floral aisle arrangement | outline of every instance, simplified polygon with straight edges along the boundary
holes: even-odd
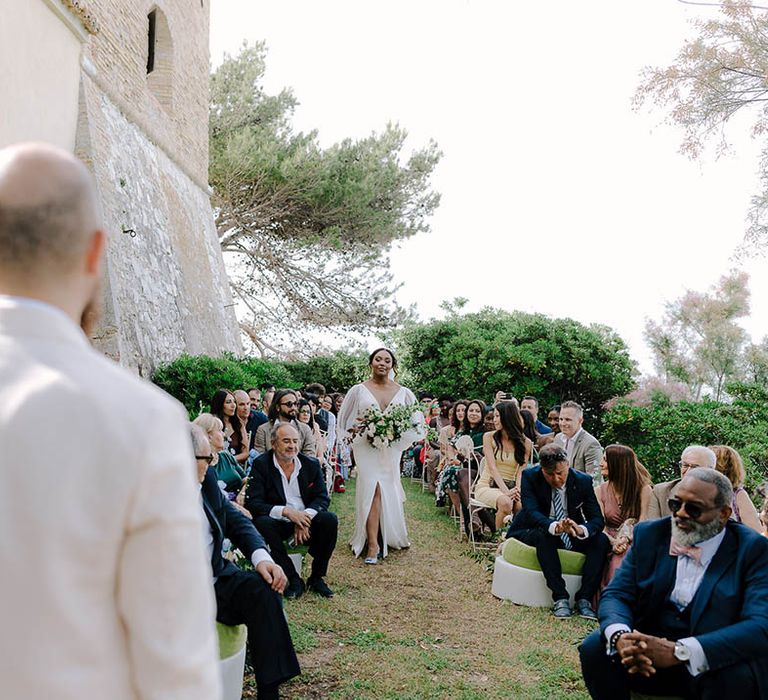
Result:
[[[419,434],[423,435],[423,415],[418,411],[414,411],[412,407],[401,405],[395,405],[382,412],[378,406],[372,406],[362,415],[359,433],[365,437],[372,446],[378,449],[386,449],[403,438],[408,431],[415,431],[414,441],[419,438]]]

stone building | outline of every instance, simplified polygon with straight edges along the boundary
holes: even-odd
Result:
[[[183,352],[217,354],[227,350],[240,351],[240,337],[213,218],[207,177],[208,161],[209,57],[208,38],[210,0],[0,0],[4,19],[0,26],[0,85],[4,109],[0,110],[0,146],[24,140],[43,140],[70,149],[93,170],[111,239],[107,255],[102,322],[93,341],[108,355],[146,376],[158,362],[174,358]]]

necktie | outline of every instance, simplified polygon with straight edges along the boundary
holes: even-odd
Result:
[[[565,516],[560,492],[556,489],[552,489],[552,499],[554,507],[555,519],[560,522]],[[565,533],[561,533],[560,537],[563,542],[566,549],[571,550],[572,548],[571,538]]]
[[[687,556],[701,566],[701,548],[696,546],[685,546],[678,544],[675,540],[671,540],[670,545],[669,552],[671,556]]]

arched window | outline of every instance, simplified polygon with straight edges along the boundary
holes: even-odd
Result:
[[[165,109],[170,111],[173,105],[172,92],[173,62],[173,45],[167,20],[164,14],[159,8],[155,7],[147,15],[147,62],[146,66],[148,87]]]

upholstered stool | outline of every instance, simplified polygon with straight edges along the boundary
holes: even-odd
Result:
[[[553,604],[551,592],[547,586],[537,558],[535,548],[514,539],[507,539],[502,545],[500,554],[496,557],[492,585],[492,594],[498,598],[511,601],[517,604],[532,607],[549,607]],[[581,585],[581,572],[586,558],[582,553],[562,549],[558,550],[563,576],[572,604],[576,593]]]
[[[217,622],[217,627],[219,642],[220,667],[223,689],[222,700],[240,700],[242,693],[246,651],[247,631],[246,625],[228,626]]]

